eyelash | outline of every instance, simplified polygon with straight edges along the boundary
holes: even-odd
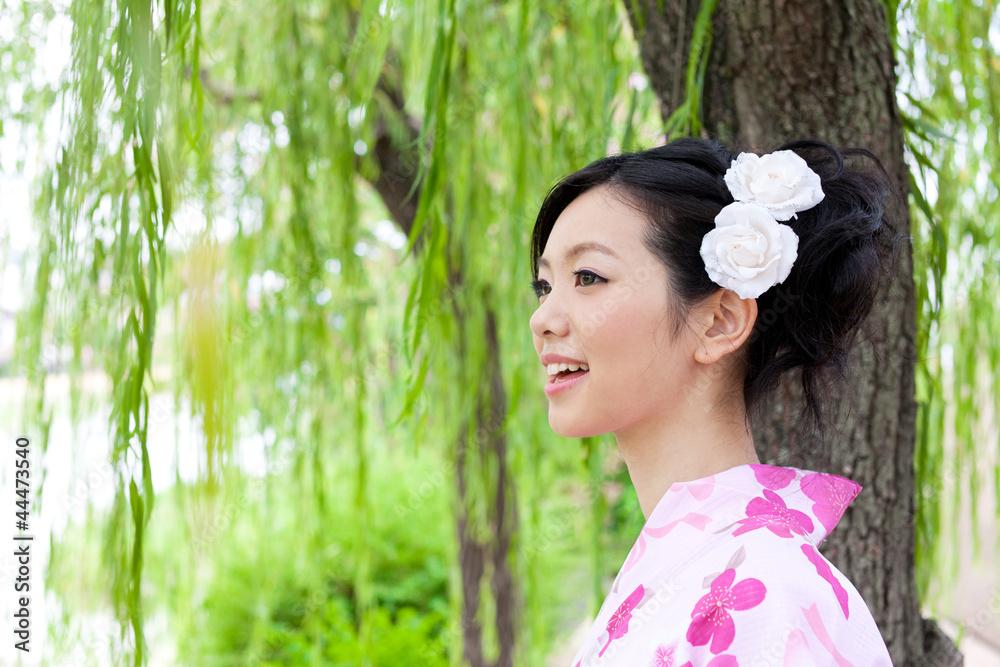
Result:
[[[577,276],[587,274],[592,276],[597,280],[589,285],[584,285],[584,287],[594,286],[600,282],[607,282],[607,280],[592,271],[584,269],[572,272]],[[547,285],[547,281],[541,280],[536,280],[531,282],[531,286],[535,293],[536,297],[540,298],[545,295],[542,292],[543,287]]]

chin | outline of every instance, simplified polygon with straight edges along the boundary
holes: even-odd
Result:
[[[571,417],[565,418],[555,415],[553,410],[550,405],[549,416],[549,421],[550,427],[556,434],[566,438],[581,438],[601,435],[608,432],[608,429],[600,429],[597,425],[582,423],[580,419],[575,419]]]

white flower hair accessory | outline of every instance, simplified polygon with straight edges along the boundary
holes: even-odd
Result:
[[[760,156],[750,153],[741,153],[724,175],[724,180],[736,201],[753,201],[768,208],[776,220],[782,221],[797,217],[796,213],[813,207],[824,198],[819,175],[812,170],[801,156],[788,149]]]
[[[812,208],[824,198],[819,177],[800,156],[786,149],[761,156],[741,152],[723,177],[736,202],[724,207],[715,218],[716,227],[704,236],[700,250],[709,277],[720,286],[733,290],[743,299],[755,298],[772,286],[786,279],[797,256],[798,237],[790,226],[777,222],[796,217],[797,212]]]

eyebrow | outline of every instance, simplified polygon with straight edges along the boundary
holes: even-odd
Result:
[[[584,253],[590,251],[599,252],[620,259],[620,258],[610,247],[598,242],[584,242],[578,244],[567,250],[562,261],[566,263]],[[550,268],[548,260],[541,256],[538,261],[538,265]]]

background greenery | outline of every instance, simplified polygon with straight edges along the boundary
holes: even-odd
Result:
[[[610,437],[574,442],[551,433],[527,321],[536,303],[529,286],[528,237],[541,198],[558,178],[609,152],[655,145],[672,110],[660,110],[642,78],[638,51],[620,3],[524,1],[158,2],[5,2],[0,8],[0,131],[23,146],[1,164],[6,175],[34,170],[28,247],[11,216],[0,234],[4,287],[29,294],[16,313],[17,347],[1,372],[25,380],[20,427],[46,447],[54,419],[106,419],[112,505],[69,527],[53,545],[46,583],[66,611],[56,632],[66,653],[79,646],[87,614],[112,613],[128,630],[113,659],[137,663],[150,657],[143,630],[149,618],[165,618],[181,664],[457,664],[460,656],[453,444],[474,405],[487,348],[481,333],[487,312],[495,313],[507,407],[503,416],[520,520],[511,553],[525,611],[517,664],[541,664],[555,642],[592,613],[642,522],[635,497]],[[1000,498],[995,417],[1000,401],[998,206],[1000,39],[995,1],[891,3],[911,168],[919,333],[918,580],[930,603],[955,573],[935,545],[953,539],[962,494],[977,499],[987,483]],[[408,118],[419,121],[411,168],[420,182],[419,206],[411,230],[402,229],[376,190],[375,148],[382,133],[408,142]],[[154,489],[153,441],[197,453],[196,474],[182,476],[179,452],[167,485]],[[489,530],[490,474],[470,475],[465,499],[473,530]],[[672,115],[669,131],[697,131],[696,104]],[[47,77],[44,64],[61,42],[69,45],[67,68]],[[65,401],[46,397],[46,384],[63,373],[71,380]],[[260,446],[266,465],[253,471],[245,454],[249,442]],[[180,437],[180,418],[191,419],[196,437]],[[428,246],[407,252],[422,229]],[[486,645],[496,644],[485,619]]]

